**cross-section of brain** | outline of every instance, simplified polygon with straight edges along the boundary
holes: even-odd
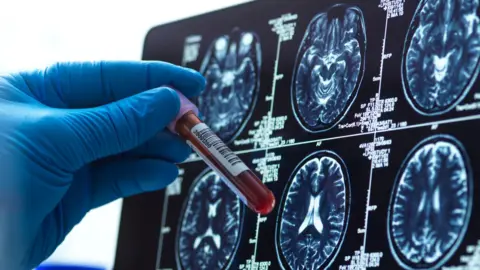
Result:
[[[402,71],[404,90],[407,99],[413,108],[418,112],[425,115],[438,115],[449,111],[465,97],[478,75],[480,51],[480,31],[479,18],[477,14],[478,0],[424,0],[413,18],[405,43]]]
[[[388,226],[388,236],[391,249],[398,263],[403,267],[409,269],[437,269],[453,254],[463,239],[471,214],[473,190],[473,179],[468,157],[460,142],[451,136],[438,135],[429,138],[419,143],[406,158],[396,180],[389,207]]]
[[[277,226],[276,239],[277,250],[281,264],[288,269],[302,270],[319,269],[326,269],[333,261],[341,246],[348,223],[350,203],[350,185],[347,172],[342,160],[334,153],[327,151],[320,151],[309,156],[297,166],[285,191],[280,205],[283,210],[280,214]]]
[[[193,183],[185,202],[176,238],[176,249],[178,269],[205,270],[217,270],[224,269],[229,266],[234,256],[239,243],[242,224],[242,206],[237,196],[226,186],[218,175],[210,170],[205,170]]]
[[[342,5],[335,5],[325,12],[319,14],[312,19],[305,33],[297,55],[297,66],[293,76],[292,91],[292,104],[295,115],[304,129],[310,132],[318,132],[328,130],[337,124],[344,116],[350,107],[357,94],[364,73],[364,58],[366,47],[366,38],[363,14],[359,8]]]
[[[206,87],[198,99],[198,106],[199,110],[204,117],[205,121],[218,136],[227,143],[231,142],[242,130],[251,115],[257,99],[260,81],[261,53],[261,49],[259,39],[255,33],[251,32],[242,32],[238,29],[234,29],[231,34],[218,37],[212,44],[208,50],[203,61],[200,71],[205,77],[207,81]]]

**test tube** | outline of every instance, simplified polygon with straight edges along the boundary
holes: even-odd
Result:
[[[245,164],[235,153],[231,151],[215,133],[204,123],[198,117],[198,108],[181,93],[177,91],[180,98],[180,109],[175,119],[169,124],[168,129],[186,140],[187,144],[204,160],[207,165],[219,175],[226,184],[250,209],[259,214],[265,215],[271,212],[275,205],[275,198],[272,192],[266,186]]]

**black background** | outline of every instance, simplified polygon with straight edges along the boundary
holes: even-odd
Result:
[[[360,129],[340,129],[336,127],[324,132],[312,134],[303,130],[293,116],[290,95],[291,80],[297,52],[308,24],[315,15],[326,10],[339,1],[281,1],[265,0],[248,3],[156,27],[150,30],[145,39],[143,60],[160,60],[177,64],[181,64],[185,37],[196,34],[203,35],[198,60],[188,64],[188,67],[199,70],[203,56],[213,40],[218,36],[230,33],[234,27],[256,32],[259,37],[262,51],[262,61],[259,97],[252,115],[244,130],[236,139],[248,138],[247,131],[253,129],[253,122],[261,119],[269,111],[264,100],[271,92],[278,36],[271,29],[268,21],[287,13],[298,13],[296,30],[293,40],[282,43],[278,71],[285,77],[277,83],[273,116],[288,115],[285,129],[275,132],[273,136],[282,136],[287,139],[295,138],[296,142],[324,139],[346,135],[353,135],[344,139],[326,140],[317,148],[314,143],[269,150],[282,156],[278,182],[269,185],[279,202],[291,174],[295,167],[305,156],[322,149],[333,151],[343,158],[349,172],[351,188],[350,219],[344,242],[331,268],[337,269],[344,261],[344,257],[352,255],[363,243],[363,236],[356,231],[363,227],[370,168],[370,163],[358,145],[372,141],[373,135],[366,134],[355,136]],[[433,131],[430,125],[376,134],[392,140],[389,167],[374,170],[372,184],[370,204],[379,206],[376,211],[370,213],[368,223],[367,252],[382,251],[381,269],[399,268],[389,251],[386,233],[386,218],[391,191],[399,168],[411,149],[419,142],[430,135],[441,133],[453,135],[462,142],[467,150],[473,169],[474,177],[480,173],[477,168],[480,153],[474,130],[479,121],[471,121],[441,125]],[[131,197],[124,200],[115,269],[155,269],[164,194],[159,191]],[[476,112],[457,112],[453,110],[440,116],[429,117],[418,115],[405,99],[402,86],[401,66],[405,37],[419,2],[405,0],[403,17],[389,19],[384,53],[391,53],[392,57],[384,62],[383,68],[381,98],[397,97],[399,101],[395,105],[395,111],[384,115],[395,122],[408,121],[408,126],[474,114]],[[355,122],[353,115],[362,111],[360,105],[368,102],[378,90],[379,84],[372,79],[380,73],[380,64],[385,27],[386,12],[379,8],[380,1],[343,1],[342,3],[357,6],[362,10],[365,22],[367,46],[363,79],[357,96],[341,123]],[[175,231],[185,195],[184,191],[181,196],[170,197],[167,224],[174,230],[164,236],[161,268],[176,268],[174,251]],[[257,261],[272,260],[271,269],[279,269],[275,245],[275,234],[277,207],[260,228],[260,243],[257,253]],[[253,236],[256,220],[256,214],[247,209],[245,215],[242,239],[231,269],[238,269],[238,265],[243,262],[253,254],[253,247],[247,240]],[[475,198],[469,229],[463,243],[447,265],[458,264],[467,244],[475,244],[480,235],[473,229],[480,225],[476,215],[478,202]],[[182,191],[188,190],[189,185],[206,166],[201,161],[182,165],[185,170]],[[250,166],[252,159],[262,157],[263,152],[239,155]],[[478,80],[462,103],[471,102],[478,85]],[[237,147],[230,145],[233,150],[247,150],[250,146]],[[475,194],[478,194],[478,185],[474,183]]]

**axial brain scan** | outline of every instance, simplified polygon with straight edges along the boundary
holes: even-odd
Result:
[[[198,106],[199,110],[204,117],[205,121],[218,136],[227,143],[231,142],[241,131],[250,117],[256,102],[258,94],[260,79],[261,55],[261,49],[259,40],[255,33],[251,32],[242,32],[237,28],[229,35],[225,35],[217,38],[208,50],[204,59],[200,70],[207,80],[206,88],[198,98]]]
[[[177,235],[177,260],[180,269],[198,269],[207,270],[223,269],[229,265],[237,249],[240,238],[242,219],[242,213],[241,202],[237,197],[223,182],[217,174],[212,171],[207,170],[198,177],[193,184],[186,200],[182,217],[180,221],[180,226]]]
[[[320,151],[309,156],[298,165],[284,194],[279,221],[277,228],[276,242],[280,260],[286,269],[325,269],[333,260],[340,248],[347,226],[349,216],[350,190],[348,174],[342,160],[334,153],[327,151]]]
[[[366,38],[363,14],[359,8],[342,5],[335,5],[325,12],[317,15],[309,24],[297,55],[297,66],[292,85],[292,104],[295,115],[304,129],[310,132],[318,132],[328,130],[337,124],[344,116],[350,107],[357,94],[363,76],[364,64],[364,58],[366,47]]]
[[[453,254],[462,240],[469,222],[472,205],[473,178],[467,154],[459,141],[452,137],[444,135],[436,135],[419,143],[406,158],[396,180],[389,207],[388,226],[387,234],[392,252],[396,260],[403,267],[409,269],[437,269]]]
[[[424,2],[412,21],[405,44],[402,71],[403,82],[405,95],[413,108],[418,112],[425,115],[434,115],[444,113],[450,110],[460,102],[469,91],[478,74],[478,62],[480,55],[480,31],[479,18],[477,14],[478,0],[429,0]]]

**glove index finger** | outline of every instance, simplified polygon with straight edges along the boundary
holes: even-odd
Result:
[[[143,61],[148,70],[147,73],[150,78],[146,81],[150,84],[148,89],[164,86],[168,86],[180,91],[187,97],[193,97],[198,96],[205,87],[206,81],[204,77],[198,72],[192,69],[175,65],[167,62],[149,61]]]
[[[188,97],[198,96],[205,86],[205,79],[200,73],[191,69],[160,61],[102,61],[98,62],[86,62],[58,63],[47,68],[44,72],[35,71],[21,74],[31,90],[42,103],[53,107],[76,108],[87,108],[101,106],[139,93],[154,88],[165,86],[169,86],[178,90]]]

